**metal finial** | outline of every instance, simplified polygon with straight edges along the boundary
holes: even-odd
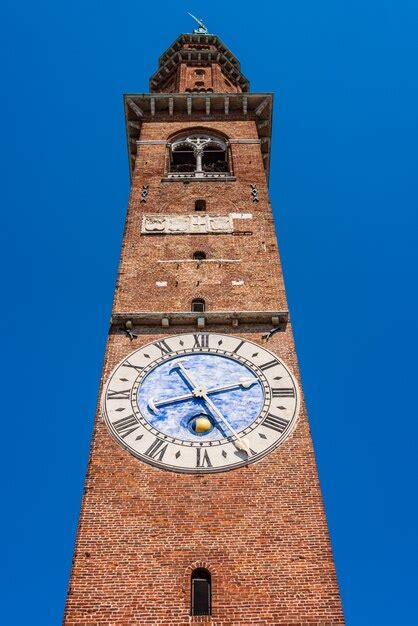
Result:
[[[190,15],[197,23],[199,27],[198,28],[193,30],[194,35],[195,34],[208,34],[208,30],[207,28],[202,21],[189,12],[188,11],[188,15]]]

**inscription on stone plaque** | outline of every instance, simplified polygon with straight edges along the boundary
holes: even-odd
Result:
[[[141,229],[141,233],[150,235],[165,234],[221,234],[233,232],[233,220],[231,215],[206,215],[202,216],[194,215],[163,215],[159,214],[153,215],[143,215]]]

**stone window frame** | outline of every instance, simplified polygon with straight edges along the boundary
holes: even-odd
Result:
[[[227,137],[218,131],[208,128],[200,129],[196,128],[179,131],[167,141],[165,177],[172,178],[190,178],[213,179],[220,179],[234,176],[233,169],[232,153],[230,143]],[[176,146],[180,146],[186,143],[192,147],[196,161],[196,166],[194,171],[189,171],[179,172],[171,171],[172,157],[172,153]],[[203,170],[203,154],[205,150],[205,146],[208,146],[216,144],[224,148],[226,164],[226,171],[207,171]]]

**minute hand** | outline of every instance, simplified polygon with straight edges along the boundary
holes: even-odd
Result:
[[[192,388],[192,392],[195,392],[199,390],[199,385],[195,382],[190,374],[184,367],[181,362],[177,362],[176,368],[179,368],[183,374],[184,377],[187,381],[189,385]]]
[[[233,383],[219,387],[209,389],[205,392],[208,395],[222,392],[235,389],[242,387],[242,388],[247,389],[257,382],[257,378],[243,378],[237,383]],[[147,402],[152,410],[158,409],[160,407],[175,403],[184,401],[192,399],[196,397],[194,393],[188,393],[168,399],[155,402],[152,398]]]
[[[245,451],[249,456],[251,453],[248,443],[245,440],[241,438],[229,422],[217,408],[207,394],[201,394],[203,399],[210,408],[217,418],[221,420],[225,424],[236,440],[235,444],[238,449]]]
[[[246,441],[242,439],[210,399],[205,391],[197,385],[188,371],[184,367],[180,361],[177,366],[179,367],[188,383],[192,388],[192,392],[198,392],[200,397],[202,398],[211,409],[218,419],[220,419],[227,427],[236,439],[235,445],[239,449],[245,451],[249,456],[251,453],[250,449]]]

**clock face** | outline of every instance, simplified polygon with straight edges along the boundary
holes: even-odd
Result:
[[[287,366],[274,354],[254,343],[232,336],[213,333],[193,333],[170,336],[146,345],[130,354],[116,367],[104,389],[102,403],[103,416],[111,433],[120,444],[141,460],[171,471],[200,473],[224,471],[254,462],[278,446],[292,431],[296,422],[299,404],[297,384]]]

